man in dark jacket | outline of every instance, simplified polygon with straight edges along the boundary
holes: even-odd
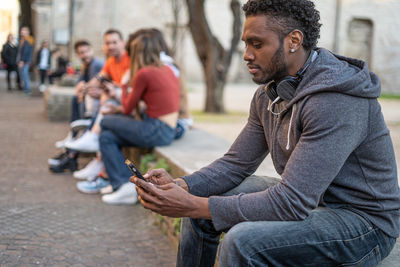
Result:
[[[242,37],[246,46],[244,58],[255,83],[260,84],[252,100],[248,122],[228,152],[220,159],[190,175],[173,180],[162,170],[151,171],[145,176],[152,184],[133,177],[141,202],[144,207],[165,215],[183,218],[177,262],[177,266],[213,266],[221,232],[227,232],[222,241],[219,252],[219,266],[375,266],[390,253],[399,235],[400,190],[398,185],[396,163],[390,134],[385,124],[377,98],[380,94],[379,78],[369,70],[365,62],[336,55],[322,48],[316,48],[320,28],[319,14],[310,0],[249,0],[243,7],[246,17]],[[276,170],[282,178],[272,185],[262,178],[251,176],[269,152]]]
[[[22,89],[20,83],[20,78],[18,70],[17,59],[18,48],[16,44],[14,42],[14,38],[12,34],[8,34],[7,41],[3,46],[1,54],[2,63],[5,65],[7,72],[7,83],[9,92],[12,89],[10,77],[12,72],[16,72],[16,78],[19,90],[20,89]]]
[[[30,31],[28,27],[22,27],[20,31],[19,49],[18,50],[17,59],[19,70],[23,80],[25,92],[27,96],[30,96],[30,85],[29,68],[32,62],[33,54],[33,38],[34,37],[30,36]]]

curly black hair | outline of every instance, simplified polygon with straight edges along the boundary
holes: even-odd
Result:
[[[264,14],[268,16],[272,20],[273,20],[276,27],[271,30],[277,32],[282,41],[286,35],[295,29],[302,31],[304,38],[302,44],[305,50],[309,50],[315,48],[320,35],[320,30],[321,24],[319,23],[320,17],[319,13],[315,8],[314,3],[308,0],[250,0],[242,7],[246,17],[248,16]]]

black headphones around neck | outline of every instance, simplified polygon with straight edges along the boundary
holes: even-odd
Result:
[[[312,49],[308,58],[303,66],[296,74],[296,76],[286,76],[280,80],[278,84],[273,80],[271,80],[265,84],[264,90],[272,101],[275,101],[278,97],[282,100],[290,101],[293,98],[298,85],[302,79],[304,74],[308,67],[314,60],[317,52]]]

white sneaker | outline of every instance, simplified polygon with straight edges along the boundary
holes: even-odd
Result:
[[[40,84],[39,86],[39,90],[42,94],[46,89],[46,85],[44,84]]]
[[[91,132],[92,131],[87,131],[79,138],[66,143],[65,147],[69,149],[81,152],[86,152],[90,153],[93,152],[97,152],[99,149],[99,137],[98,135]]]
[[[71,131],[78,132],[78,131],[87,129],[91,124],[92,120],[90,119],[80,119],[72,122],[70,124]]]
[[[132,183],[128,182],[120,186],[120,188],[114,192],[110,194],[103,195],[102,197],[102,201],[108,204],[116,205],[120,204],[131,205],[136,203],[138,199],[137,197],[137,193],[135,187],[136,186]]]
[[[56,142],[55,144],[56,148],[64,148],[66,143],[69,142],[73,141],[74,140],[72,136],[72,134],[70,131],[67,136],[62,140]]]
[[[105,195],[103,194],[108,194],[113,193],[113,189],[111,185],[108,186],[100,189],[100,194]]]
[[[102,170],[104,165],[102,161],[95,158],[91,161],[82,169],[73,173],[73,177],[74,177],[77,179],[86,180],[90,181],[97,177],[97,176]]]

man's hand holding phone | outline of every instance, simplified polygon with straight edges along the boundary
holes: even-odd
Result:
[[[100,98],[103,91],[101,88],[97,87],[94,87],[90,86],[88,87],[87,88],[87,94],[92,97],[96,99],[99,99]]]
[[[105,93],[108,94],[109,97],[115,98],[116,96],[116,92],[115,88],[116,88],[112,80],[103,78],[103,80],[101,77],[100,81]]]
[[[131,170],[135,175],[130,178],[130,181],[136,184],[136,189],[138,194],[138,198],[144,208],[149,209],[162,215],[173,217],[181,217],[204,218],[209,219],[210,215],[208,205],[208,199],[195,196],[189,193],[184,189],[175,183],[172,177],[163,169],[150,170],[147,174],[142,175],[131,169]]]

